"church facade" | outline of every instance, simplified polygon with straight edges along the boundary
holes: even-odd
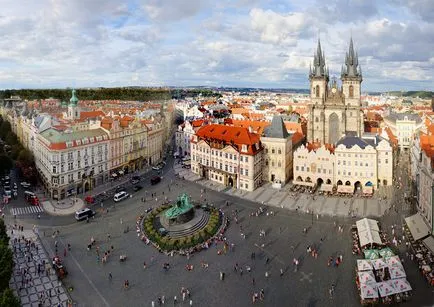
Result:
[[[310,96],[308,128],[307,138],[308,142],[320,142],[323,144],[336,144],[344,135],[349,134],[360,137],[363,133],[363,113],[361,110],[361,92],[362,72],[358,62],[358,55],[354,51],[353,42],[351,38],[349,49],[346,55],[345,61],[345,65],[342,66],[341,77],[342,85],[338,86],[336,78],[329,83],[329,72],[325,62],[325,57],[319,40],[316,52],[314,56],[313,66],[311,66],[309,75],[310,83]]]

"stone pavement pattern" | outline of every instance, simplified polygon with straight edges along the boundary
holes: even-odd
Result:
[[[174,172],[188,181],[196,182],[207,188],[230,195],[246,199],[271,206],[283,208],[291,210],[298,210],[302,212],[309,212],[314,214],[345,217],[349,216],[360,217],[381,217],[390,208],[393,190],[393,187],[381,187],[372,198],[340,197],[335,197],[315,195],[313,199],[311,194],[296,194],[289,190],[290,186],[289,183],[280,189],[273,189],[270,184],[265,184],[251,192],[227,187],[221,184],[202,178],[198,175],[193,173],[191,170],[182,168],[179,164],[174,164]],[[380,197],[386,196],[387,200],[381,200]]]
[[[15,264],[12,277],[10,281],[10,287],[19,298],[23,307],[54,306],[67,306],[68,298],[66,292],[53,269],[45,269],[51,266],[51,261],[47,255],[40,241],[34,232],[30,230],[26,230],[22,231],[14,230],[12,235],[11,230],[7,233],[11,237],[10,243],[14,252],[14,260]],[[33,248],[29,247],[22,239],[18,243],[14,243],[14,238],[21,238],[24,236],[25,240],[30,240],[35,244]],[[38,264],[40,264],[42,272],[38,273]],[[43,262],[49,265],[43,267]],[[28,270],[23,274],[24,269]]]

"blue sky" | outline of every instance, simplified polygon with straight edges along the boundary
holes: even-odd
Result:
[[[70,0],[66,1],[44,0],[35,1],[25,0],[15,2],[0,0],[2,9],[0,21],[0,88],[90,87],[99,86],[185,86],[198,85],[288,88],[308,88],[308,71],[319,36],[331,74],[338,76],[352,35],[364,75],[363,90],[370,91],[405,90],[433,90],[434,66],[434,1],[428,0],[298,0],[294,1],[274,0],[177,0],[116,1],[112,0]]]

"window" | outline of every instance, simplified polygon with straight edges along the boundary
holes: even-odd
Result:
[[[355,166],[358,166],[358,162],[356,160],[355,162]]]
[[[278,161],[278,167],[281,167],[281,163],[282,162]]]
[[[246,155],[245,160],[245,162],[248,162],[248,157]]]
[[[248,169],[245,169],[245,175],[248,176]]]
[[[299,166],[296,166],[296,170],[298,171],[299,170]]]
[[[320,88],[318,84],[315,89],[316,89],[315,92],[316,98],[319,98],[320,96]]]
[[[232,159],[232,154],[229,154],[229,159],[233,160]]]
[[[272,154],[276,153],[275,152],[275,149],[273,147],[272,149]]]
[[[279,147],[278,152],[278,154],[281,154],[281,149]]]
[[[343,165],[346,165],[346,161],[343,161]]]
[[[53,166],[53,173],[57,173],[57,167],[55,166]]]
[[[221,162],[220,165],[220,169],[223,169],[223,166]]]
[[[388,164],[388,159],[385,159],[385,163]]]
[[[309,172],[310,170],[310,168],[308,167],[306,167],[306,171]]]
[[[246,182],[245,187],[247,190],[248,188],[248,184]]]
[[[349,98],[353,98],[354,96],[354,89],[353,85],[350,85],[349,88]]]

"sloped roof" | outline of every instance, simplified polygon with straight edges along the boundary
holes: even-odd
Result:
[[[212,124],[201,127],[196,133],[199,138],[224,142],[225,144],[230,145],[237,146],[238,150],[241,151],[241,145],[247,145],[248,149],[247,153],[252,155],[261,150],[262,146],[260,142],[260,136],[255,133],[250,133],[247,128],[238,127],[221,125],[217,124]],[[257,149],[255,145],[256,144],[260,145]]]
[[[421,123],[422,121],[422,120],[418,114],[408,113],[391,113],[390,115],[385,118],[391,121],[395,122],[398,120],[405,120],[405,117],[407,117],[407,120],[411,121],[415,121],[417,123]]]
[[[279,116],[273,116],[273,118],[271,122],[271,125],[266,127],[264,130],[264,135],[265,137],[276,138],[286,139],[290,136],[286,128],[282,118]]]
[[[356,145],[363,149],[369,145],[375,147],[375,143],[374,145],[366,139],[363,139],[359,137],[355,136],[346,135],[340,139],[336,144],[336,146],[343,145],[347,148],[350,148]]]

